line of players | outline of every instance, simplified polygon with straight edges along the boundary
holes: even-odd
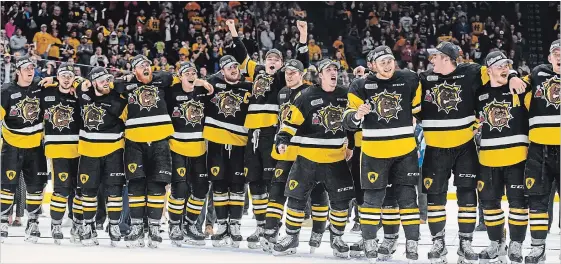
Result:
[[[505,258],[504,215],[499,203],[505,188],[510,205],[509,224],[510,236],[509,259],[522,264],[521,247],[529,217],[533,248],[525,263],[544,262],[548,195],[553,179],[559,179],[559,40],[550,45],[549,65],[538,65],[524,81],[509,72],[511,62],[501,52],[491,52],[484,65],[455,63],[459,51],[453,44],[444,42],[431,52],[434,69],[418,75],[406,70],[396,70],[392,51],[386,46],[377,47],[367,58],[371,73],[353,83],[349,90],[337,85],[337,64],[327,60],[319,64],[319,84],[308,87],[301,78],[308,63],[306,22],[298,22],[301,39],[297,48],[298,60],[282,61],[282,54],[274,49],[267,53],[264,67],[250,60],[232,20],[226,22],[234,39],[235,54],[220,59],[221,73],[204,82],[196,79],[196,67],[191,63],[182,63],[177,76],[161,72],[152,73],[149,61],[140,55],[132,60],[135,75],[115,80],[102,68],[94,68],[87,81],[73,77],[70,65],[61,66],[53,89],[40,88],[33,80],[33,64],[24,58],[17,63],[18,82],[2,88],[3,149],[2,154],[2,237],[7,237],[7,213],[11,210],[17,179],[21,171],[28,185],[27,205],[30,218],[26,231],[29,241],[38,238],[37,217],[46,175],[46,165],[41,163],[41,157],[51,157],[55,189],[51,203],[52,231],[54,240],[61,240],[60,224],[69,192],[75,191],[72,239],[88,245],[97,243],[92,225],[97,205],[97,189],[101,180],[108,186],[108,208],[112,243],[121,240],[118,224],[122,203],[119,192],[127,178],[133,231],[124,238],[129,246],[144,246],[143,218],[148,218],[148,243],[153,247],[160,243],[159,224],[164,205],[165,185],[171,183],[171,195],[167,205],[170,216],[170,238],[176,246],[182,242],[204,246],[204,237],[193,225],[202,208],[210,179],[213,183],[213,198],[217,215],[217,232],[212,236],[213,246],[239,246],[245,182],[249,183],[257,224],[256,232],[247,238],[250,249],[260,247],[277,255],[295,254],[307,199],[312,196],[312,217],[314,224],[309,246],[318,248],[329,218],[330,242],[336,256],[360,256],[362,251],[369,260],[388,260],[395,251],[400,220],[406,234],[406,257],[411,260],[418,260],[419,218],[415,187],[420,176],[411,120],[415,117],[423,123],[427,145],[422,173],[424,190],[428,195],[429,225],[434,243],[427,257],[434,263],[445,263],[446,249],[444,239],[446,191],[451,173],[458,188],[459,262],[492,261]],[[480,194],[491,245],[478,255],[472,250],[471,241],[476,221],[476,188]],[[348,201],[357,196],[363,240],[349,247],[342,239],[348,215]],[[355,172],[352,177],[346,162],[351,154],[345,141],[355,141]],[[474,122],[483,130],[479,159],[473,140]],[[286,235],[276,239],[286,204]],[[380,219],[384,226],[384,241],[379,246],[376,235]],[[44,153],[41,144],[44,117]],[[77,88],[75,96],[70,93],[71,87]],[[242,73],[248,81],[239,81]]]

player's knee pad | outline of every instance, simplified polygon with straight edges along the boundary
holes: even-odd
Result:
[[[171,196],[176,199],[185,199],[188,191],[188,184],[184,181],[177,181],[179,182],[174,182],[171,184],[171,188],[170,193],[171,191]]]
[[[250,190],[252,195],[258,195],[263,194],[267,192],[267,186],[265,181],[263,180],[258,180],[249,183],[249,190]]]
[[[109,197],[122,197],[123,191],[123,186],[121,185],[106,185],[105,188],[106,195]]]
[[[508,199],[509,204],[509,208],[513,208],[524,209],[528,208],[528,200],[524,197],[520,198],[516,198]]]
[[[397,202],[400,208],[416,208],[417,206],[417,198],[416,187],[411,185],[397,185],[396,188],[396,194]]]
[[[427,196],[427,203],[430,205],[445,205],[447,200],[447,193],[440,193],[434,194],[428,193]],[[459,200],[459,195],[458,198]]]
[[[501,207],[501,201],[499,200],[481,200],[480,202],[480,206],[485,210],[500,209]]]
[[[283,182],[273,182],[269,191],[269,199],[279,199],[280,197],[284,197],[285,183]]]
[[[287,206],[289,208],[296,210],[305,210],[307,203],[307,201],[303,200],[301,200],[289,197],[288,199]]]
[[[146,182],[144,178],[137,178],[139,179],[134,179],[129,181],[128,186],[128,190],[129,196],[142,196],[146,194]]]
[[[68,197],[70,195],[71,189],[70,187],[54,187],[53,189],[53,193],[55,193],[62,197]]]
[[[27,185],[26,188],[26,192],[30,194],[41,194],[43,192],[44,186],[45,185],[40,184],[38,185]],[[15,192],[15,189],[14,190]]]
[[[349,200],[342,200],[338,201],[330,201],[330,207],[332,211],[339,211],[348,210],[349,206]]]
[[[229,191],[232,193],[243,193],[245,192],[244,183],[230,183],[229,187]]]
[[[530,210],[535,211],[546,211],[548,210],[549,200],[549,195],[532,195],[530,196],[529,197],[529,206]]]
[[[164,195],[166,192],[166,188],[165,188],[167,184],[163,182],[148,182],[147,185],[147,194],[150,195]]]
[[[96,197],[98,194],[98,189],[90,188],[82,188],[82,196],[85,197]]]
[[[213,181],[212,185],[213,191],[213,192],[218,193],[227,193],[228,191],[229,186],[228,182],[223,180],[218,180],[220,181]]]
[[[310,195],[311,201],[311,203],[316,205],[321,204],[319,205],[327,204],[328,202],[328,197],[327,193],[323,184],[319,184],[315,186]]]
[[[191,194],[196,197],[198,198],[202,198],[206,197],[207,194],[209,189],[209,181],[205,178],[199,178],[193,183],[192,188],[193,186]]]
[[[364,201],[363,206],[366,207],[380,208],[382,206],[386,193],[386,189],[368,189],[364,191]]]
[[[17,185],[15,184],[2,184],[1,189],[3,191],[11,193],[15,193],[17,189]]]
[[[456,192],[457,192],[458,205],[465,206],[473,206],[477,205],[477,199],[476,190],[471,188],[459,187],[458,187]]]

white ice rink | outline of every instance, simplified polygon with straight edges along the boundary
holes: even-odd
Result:
[[[152,263],[345,263],[367,263],[366,259],[354,259],[342,260],[333,256],[329,243],[329,231],[324,234],[322,245],[314,254],[310,254],[307,242],[311,233],[311,228],[303,228],[300,238],[300,246],[296,255],[292,256],[276,257],[265,253],[260,249],[252,250],[247,248],[247,243],[243,241],[239,249],[227,248],[213,248],[209,240],[204,247],[185,246],[180,249],[171,245],[167,233],[163,233],[164,241],[157,249],[144,248],[128,249],[122,240],[116,249],[109,246],[110,242],[106,233],[98,230],[100,245],[95,247],[86,247],[70,244],[69,237],[69,228],[64,228],[65,234],[65,239],[60,246],[54,244],[50,236],[50,219],[45,217],[40,219],[40,229],[42,236],[37,244],[31,244],[24,242],[24,227],[10,227],[9,232],[10,236],[0,247],[0,263]],[[446,242],[448,246],[448,263],[457,263],[456,251],[458,245],[456,216],[457,210],[456,201],[449,201],[447,206],[448,220],[446,230]],[[557,218],[559,207],[556,202],[554,224],[547,240],[547,263],[560,263],[559,257],[560,251],[560,238]],[[421,237],[419,249],[420,258],[419,263],[427,263],[427,253],[431,246],[430,232],[427,225],[421,225]],[[405,247],[405,237],[401,229],[398,248],[394,256],[393,263],[407,263],[404,255]],[[487,245],[488,241],[486,232],[476,232],[473,244],[477,253]],[[254,231],[255,222],[250,216],[244,216],[242,223],[242,233],[244,239]],[[359,240],[359,235],[348,233],[343,238],[349,244]],[[530,234],[528,229],[523,254],[528,254],[530,250]],[[384,237],[381,229],[378,233],[379,238]],[[346,226],[348,230],[352,227],[352,222]],[[507,209],[507,204],[503,202],[503,209]],[[284,234],[283,228],[280,234]],[[43,207],[48,210],[48,206]]]

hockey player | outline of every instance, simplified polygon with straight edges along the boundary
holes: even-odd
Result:
[[[51,219],[51,230],[52,236],[56,244],[59,244],[63,238],[63,234],[61,229],[62,219],[65,213],[67,204],[68,197],[73,191],[77,200],[73,203],[76,207],[73,213],[73,227],[71,232],[73,241],[79,240],[80,225],[82,224],[82,212],[79,208],[81,195],[77,191],[77,179],[79,155],[78,150],[78,138],[79,130],[82,124],[80,115],[79,102],[72,90],[84,79],[77,80],[74,73],[74,66],[64,63],[57,70],[56,82],[52,84],[46,84],[45,87],[53,87],[55,88],[44,89],[41,94],[41,107],[44,111],[44,132],[45,156],[51,160],[51,173],[53,181],[53,193],[51,199],[50,209]]]
[[[316,184],[325,184],[330,200],[330,242],[335,256],[344,258],[348,257],[349,247],[342,239],[348,216],[349,201],[353,198],[354,194],[352,177],[345,160],[346,148],[344,144],[346,135],[342,125],[343,113],[347,104],[346,89],[337,85],[337,80],[339,65],[331,60],[322,60],[318,68],[321,83],[310,87],[297,95],[275,140],[277,151],[281,154],[286,152],[288,144],[296,145],[298,149],[297,156],[288,176],[285,194],[288,198],[286,224],[287,235],[280,240],[273,248],[275,255],[295,254],[299,243],[299,233],[304,217],[304,211],[309,194]]]
[[[196,227],[195,223],[205,201],[209,186],[206,165],[206,145],[202,136],[203,128],[205,104],[207,104],[207,92],[204,87],[196,85],[197,73],[196,66],[191,62],[182,62],[178,70],[179,77],[175,80],[170,91],[166,93],[168,108],[175,131],[169,141],[172,159],[172,177],[171,194],[168,200],[169,226],[169,234],[173,244],[180,246],[183,239],[187,243],[197,245],[205,245],[205,235],[200,233]],[[186,208],[183,231],[180,224]],[[185,208],[185,198],[188,202]],[[189,192],[190,196],[186,197]]]
[[[122,197],[123,186],[125,182],[125,175],[123,158],[125,141],[123,133],[125,128],[123,121],[124,117],[124,110],[127,103],[113,88],[113,76],[104,67],[94,67],[89,74],[89,79],[77,91],[83,125],[80,131],[80,137],[77,150],[80,155],[78,171],[78,182],[82,195],[82,207],[85,225],[82,237],[82,244],[86,246],[97,244],[95,226],[95,217],[97,213],[97,203],[99,199],[105,199],[109,221],[109,236],[113,247],[121,238],[119,223],[123,204]],[[101,183],[104,187],[105,196],[97,197]]]
[[[274,173],[276,160],[271,157],[274,136],[277,131],[279,105],[277,101],[277,96],[281,88],[285,86],[285,79],[284,74],[280,69],[283,63],[283,55],[278,49],[270,49],[265,56],[265,65],[258,65],[256,61],[251,60],[241,38],[238,38],[237,29],[233,20],[227,20],[226,23],[233,38],[235,50],[234,56],[240,65],[241,70],[246,74],[253,83],[247,116],[244,125],[248,130],[248,140],[250,144],[245,150],[244,162],[246,178],[252,198],[253,210],[257,224],[257,230],[247,238],[249,248],[258,248],[260,239],[263,235],[263,229],[265,224],[266,210],[269,199],[268,194],[268,188]],[[296,21],[300,36],[299,43],[296,48],[297,59],[303,62],[306,68],[309,60],[307,42],[307,23],[303,21]]]
[[[277,153],[275,145],[271,155],[277,161],[274,176],[271,182],[271,187],[269,191],[269,203],[267,207],[266,222],[264,235],[261,239],[261,244],[265,252],[271,252],[274,245],[277,241],[278,233],[280,222],[284,213],[284,206],[286,201],[285,190],[288,175],[296,157],[297,151],[297,147],[289,144],[284,154]],[[308,85],[303,84],[304,67],[303,63],[297,60],[289,60],[286,64],[284,70],[286,82],[286,86],[280,90],[278,97],[278,102],[280,105],[279,118],[279,122],[282,123],[286,117],[291,106],[294,102],[295,97],[301,92],[306,89]],[[324,184],[317,184],[312,191],[310,195],[312,206],[312,219],[313,223],[312,232],[309,243],[311,251],[313,251],[320,246],[322,237],[325,231],[328,214],[328,200]]]
[[[561,54],[560,45],[560,40],[556,40],[550,45],[548,60],[550,64],[543,64],[534,68],[529,76],[524,78],[531,86],[531,93],[527,94],[525,100],[530,101],[529,118],[529,145],[525,171],[525,187],[526,193],[529,197],[529,221],[532,240],[532,250],[525,258],[525,264],[545,263],[545,243],[548,231],[548,199],[554,180],[559,188],[560,154],[560,122],[559,108]]]
[[[205,108],[205,122],[203,130],[203,137],[208,141],[207,150],[207,170],[210,174],[208,178],[212,181],[213,199],[217,220],[217,230],[212,237],[213,246],[218,247],[230,245],[237,248],[242,240],[240,227],[245,197],[244,185],[245,181],[243,165],[244,148],[248,141],[247,129],[243,126],[248,109],[251,86],[250,82],[240,81],[241,77],[238,63],[233,56],[227,55],[221,58],[219,62],[221,71],[211,77],[208,81],[216,88],[214,93]]]
[[[459,209],[458,218],[460,244],[458,249],[459,263],[474,262],[478,260],[478,256],[473,250],[471,244],[477,216],[476,180],[478,167],[476,148],[473,139],[473,127],[475,120],[475,91],[488,82],[487,68],[471,63],[455,64],[459,54],[458,48],[454,44],[447,42],[442,42],[434,49],[428,49],[434,69],[419,74],[423,91],[422,110],[420,116],[427,146],[422,170],[423,176],[423,191],[427,193],[428,209],[428,222],[433,238],[433,246],[428,254],[429,261],[438,263],[444,261],[447,253],[444,238],[444,228],[446,224],[446,212],[445,208],[448,180],[453,171],[454,179],[454,184],[457,188],[458,204]],[[518,78],[509,75],[509,88],[515,89],[517,93],[524,92],[525,84]]]
[[[365,254],[368,259],[378,259],[378,253],[385,256],[382,260],[387,260],[395,250],[397,242],[397,232],[391,237],[385,236],[384,250],[379,250],[376,240],[376,234],[382,211],[385,215],[385,221],[391,221],[399,229],[400,214],[406,237],[406,257],[411,260],[418,260],[417,248],[419,237],[419,210],[417,205],[416,184],[420,176],[417,158],[417,152],[412,123],[413,115],[420,112],[421,91],[417,74],[408,70],[395,71],[395,59],[390,48],[386,46],[378,46],[369,57],[369,61],[375,66],[376,73],[354,82],[349,91],[349,108],[345,113],[344,125],[350,129],[362,128],[361,186],[364,191],[364,202],[359,210],[361,219],[362,235],[365,241]],[[387,201],[396,199],[400,209],[392,208],[383,212],[381,208],[385,197],[388,184],[392,185],[395,197]],[[394,217],[398,219],[396,225]]]
[[[506,190],[510,211],[509,220],[510,250],[516,250],[510,254],[512,263],[522,263],[521,247],[525,237],[528,221],[527,203],[524,194],[524,167],[527,154],[528,138],[528,124],[527,111],[524,104],[524,94],[510,94],[508,86],[508,75],[512,61],[499,51],[495,51],[488,54],[485,60],[490,81],[476,93],[476,119],[481,126],[481,139],[479,156],[480,168],[477,187],[483,210],[486,228],[491,244],[479,254],[480,263],[499,262],[506,263],[506,243],[503,239],[505,217],[501,205],[501,200]]]
[[[134,70],[134,75],[126,75],[123,80],[115,81],[115,90],[127,97],[127,106],[125,110],[125,151],[124,156],[128,183],[129,201],[131,220],[131,233],[125,238],[129,246],[143,246],[144,235],[143,230],[143,219],[146,213],[148,218],[149,230],[148,234],[150,247],[157,247],[162,240],[159,233],[160,221],[163,212],[164,198],[166,193],[165,186],[170,183],[172,177],[171,166],[171,157],[168,137],[172,135],[174,131],[165,100],[166,90],[172,85],[173,77],[171,73],[158,71],[153,73],[150,60],[142,55],[137,55],[131,60],[131,65]]]
[[[35,244],[40,236],[38,216],[41,212],[44,187],[47,181],[47,167],[45,155],[42,143],[43,133],[43,112],[40,107],[40,98],[42,88],[38,86],[38,78],[34,79],[35,64],[28,57],[22,57],[16,61],[16,81],[2,85],[1,93],[0,119],[2,123],[2,150],[0,156],[2,167],[0,179],[1,185],[0,198],[0,239],[4,240],[8,235],[8,216],[12,214],[14,198],[19,179],[18,177],[23,177],[26,184],[26,209],[28,213],[28,220],[26,230],[26,240]]]

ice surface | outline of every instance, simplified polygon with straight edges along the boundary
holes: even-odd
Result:
[[[50,237],[50,220],[47,216],[40,219],[40,229],[42,236],[37,244],[31,244],[24,242],[24,227],[10,227],[9,232],[10,236],[0,247],[0,263],[7,263],[337,263],[347,262],[352,263],[368,263],[365,259],[357,259],[342,260],[333,256],[329,243],[329,233],[325,232],[321,246],[314,254],[309,254],[309,247],[307,242],[310,236],[311,228],[303,228],[300,238],[300,246],[296,255],[276,257],[265,253],[260,249],[252,250],[247,248],[247,242],[243,242],[239,249],[227,248],[213,248],[210,241],[203,247],[186,246],[178,248],[171,245],[167,233],[162,234],[165,239],[158,249],[143,248],[127,249],[123,240],[116,248],[110,247],[108,236],[104,231],[98,231],[100,245],[95,247],[83,247],[79,245],[72,245],[68,239],[70,227],[64,227],[65,237],[60,246],[55,245]],[[458,230],[456,218],[457,210],[456,201],[449,201],[447,207],[448,218],[446,230],[446,242],[448,246],[448,263],[457,263],[457,257],[456,253],[458,244],[457,234]],[[547,263],[560,263],[559,256],[560,252],[559,217],[559,205],[555,202],[554,224],[547,240]],[[420,263],[428,263],[427,254],[431,246],[431,239],[429,230],[427,225],[421,225],[421,238],[419,245]],[[400,229],[399,246],[395,254],[392,263],[407,263],[405,256],[405,236]],[[475,232],[473,244],[477,252],[481,251],[488,243],[486,232]],[[254,231],[255,222],[250,216],[244,216],[242,223],[242,233],[244,239]],[[343,238],[349,244],[359,240],[359,235],[348,233]],[[528,254],[530,250],[530,234],[528,229],[523,253]],[[503,201],[503,209],[508,216],[508,205]],[[380,229],[378,236],[383,238],[383,233]],[[348,231],[352,226],[352,221],[347,226]],[[49,206],[43,206],[47,211]],[[285,234],[283,229],[280,234]]]

